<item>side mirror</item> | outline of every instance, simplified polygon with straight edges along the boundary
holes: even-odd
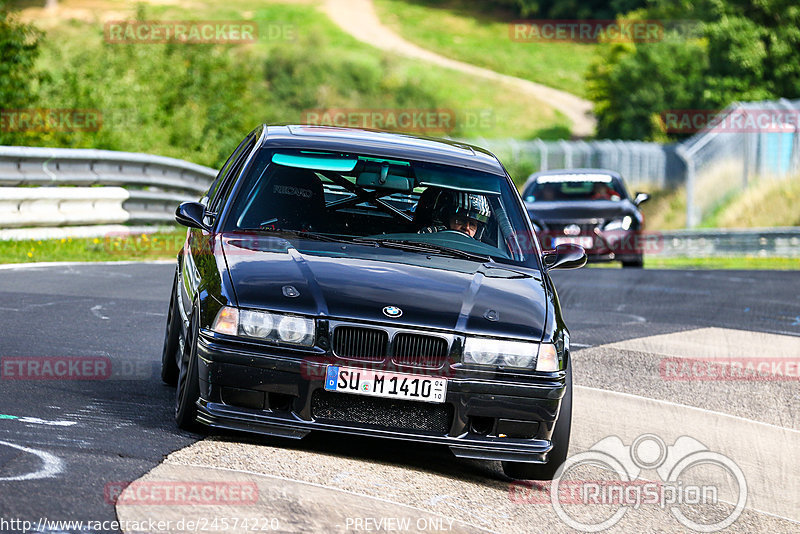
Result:
[[[210,228],[204,221],[206,209],[204,205],[198,202],[183,202],[177,207],[175,214],[175,218],[178,223],[189,228],[196,228],[208,231]]]
[[[633,203],[638,206],[639,205],[650,199],[650,195],[646,193],[642,192],[637,192],[634,200]]]
[[[574,244],[562,244],[557,246],[555,250],[545,251],[543,258],[544,265],[546,270],[559,269],[574,269],[582,267],[587,263],[587,256],[585,251],[581,246]]]

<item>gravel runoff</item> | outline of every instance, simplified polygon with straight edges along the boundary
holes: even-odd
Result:
[[[749,357],[782,359],[788,362],[800,363],[800,338],[773,334],[753,333],[723,329],[701,329],[694,331],[654,336],[578,350],[573,354],[573,368],[575,384],[620,392],[701,408],[800,431],[800,391],[797,379],[719,380],[682,380],[666,379],[662,364],[666,358],[744,358]],[[685,345],[705,335],[730,342],[705,348],[701,344],[691,343],[697,348],[692,352]],[[760,352],[754,348],[755,343],[761,348]],[[800,369],[794,367],[795,376]],[[748,337],[756,342],[748,342]]]
[[[233,435],[206,439],[171,455],[140,481],[209,481],[250,482],[258,488],[258,503],[245,506],[146,506],[117,503],[118,518],[129,520],[231,517],[275,519],[281,532],[329,531],[334,532],[533,532],[537,531],[574,532],[556,513],[545,485],[513,485],[502,474],[499,463],[456,459],[443,447],[313,432],[306,440],[294,441]],[[798,420],[791,414],[798,406],[793,381],[693,382],[663,380],[660,374],[660,360],[684,349],[669,336],[583,349],[574,353],[575,384],[670,401],[796,429]],[[688,532],[668,508],[647,504],[629,509],[609,531]],[[799,523],[747,509],[725,532],[798,532]],[[618,508],[600,505],[566,506],[571,516],[590,524],[606,518]],[[732,507],[721,505],[680,507],[690,518],[722,518]],[[580,452],[592,441],[575,429],[570,455]],[[731,338],[741,334],[721,331],[714,334]],[[596,473],[582,480],[596,480],[604,476]],[[719,497],[727,498],[724,482]],[[581,417],[592,415],[584,409]]]
[[[488,462],[466,462],[447,457],[439,448],[349,437],[315,436],[299,442],[266,439],[247,441],[234,438],[209,438],[170,455],[163,463],[137,482],[162,483],[166,481],[221,481],[256,484],[258,504],[233,506],[149,506],[117,504],[117,512],[120,520],[141,521],[156,518],[177,521],[188,518],[212,520],[216,517],[275,519],[280,532],[475,532],[484,531],[508,533],[547,531],[552,532],[576,532],[556,516],[545,485],[512,485]],[[608,532],[683,532],[688,531],[667,509],[654,505],[644,505],[637,509],[630,508]],[[797,531],[798,524],[746,509],[725,532],[757,532],[788,533]],[[587,524],[607,518],[617,507],[586,505],[566,509],[571,516]],[[715,506],[682,508],[689,517],[724,518],[732,507],[719,504]]]

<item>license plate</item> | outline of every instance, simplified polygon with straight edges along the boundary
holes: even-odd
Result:
[[[447,380],[442,378],[342,367],[334,365],[327,365],[324,390],[388,398],[397,398],[424,402],[443,403],[446,397]]]
[[[585,249],[589,249],[593,248],[594,240],[591,236],[569,236],[565,237],[553,237],[553,247],[563,244],[575,244],[580,246]]]

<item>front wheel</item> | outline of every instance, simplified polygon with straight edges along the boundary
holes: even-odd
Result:
[[[181,320],[180,312],[177,307],[176,297],[177,281],[177,271],[174,279],[170,301],[163,347],[162,352],[161,377],[163,382],[174,387],[177,383],[179,373],[178,362],[180,346]]]
[[[642,255],[637,256],[628,260],[622,260],[622,268],[643,268],[644,261]]]
[[[502,461],[503,472],[510,478],[520,480],[552,480],[560,466],[566,461],[567,457],[571,427],[572,384],[571,361],[569,358],[566,375],[566,390],[562,399],[560,411],[552,435],[553,448],[548,454],[548,461],[543,464]]]
[[[197,432],[200,427],[196,421],[197,413],[197,401],[200,397],[199,378],[197,364],[197,349],[199,316],[194,312],[190,323],[179,364],[179,372],[177,383],[175,410],[175,419],[178,426],[182,429]]]

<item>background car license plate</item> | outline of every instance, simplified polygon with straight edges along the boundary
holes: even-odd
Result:
[[[443,378],[386,372],[329,365],[326,369],[325,390],[332,391],[390,398],[397,398],[427,402],[440,403],[445,402],[446,394],[447,380]]]
[[[575,244],[580,246],[586,249],[591,249],[594,243],[594,239],[590,236],[569,236],[565,237],[553,237],[553,247],[557,246],[561,244]]]

